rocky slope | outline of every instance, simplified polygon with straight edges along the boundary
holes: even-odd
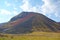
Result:
[[[8,33],[15,34],[26,33],[37,32],[35,31],[42,32],[60,32],[60,25],[56,22],[51,19],[50,19],[47,17],[39,13],[31,12],[23,12],[19,14],[11,19],[9,22],[5,24],[1,27],[0,28],[0,32],[3,33]]]

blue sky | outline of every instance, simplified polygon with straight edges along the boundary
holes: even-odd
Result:
[[[60,22],[60,0],[0,0],[0,23],[7,22],[14,16],[17,15],[23,11],[33,12],[37,12],[42,14],[45,15],[51,19],[56,20],[54,21]]]

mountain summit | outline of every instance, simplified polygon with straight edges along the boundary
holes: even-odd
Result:
[[[39,13],[31,12],[23,12],[19,14],[11,19],[9,22],[5,24],[1,27],[0,28],[0,32],[3,33],[7,33],[16,34],[25,33],[38,32],[36,31],[41,32],[60,32],[60,25],[56,22],[43,15]]]

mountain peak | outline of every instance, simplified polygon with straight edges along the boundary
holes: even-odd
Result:
[[[20,18],[26,17],[28,15],[34,15],[38,14],[39,15],[41,13],[29,12],[21,12],[21,13],[11,19],[11,21],[14,21]]]
[[[31,12],[21,12],[20,14],[14,17],[9,21],[11,22],[9,22],[5,25],[3,26],[2,31],[2,32],[9,33],[27,33],[39,31],[39,32],[43,31],[41,32],[60,32],[60,25],[56,22],[54,20],[50,19],[47,17],[39,13]],[[7,31],[7,29],[8,29],[8,30]],[[4,30],[6,31],[3,31]]]

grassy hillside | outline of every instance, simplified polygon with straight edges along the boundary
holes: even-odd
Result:
[[[21,35],[23,34],[15,34],[17,35],[13,34],[1,34],[0,36],[0,40],[60,40],[60,33],[55,33],[51,32],[47,33],[49,32],[32,32],[34,33],[26,34]]]

